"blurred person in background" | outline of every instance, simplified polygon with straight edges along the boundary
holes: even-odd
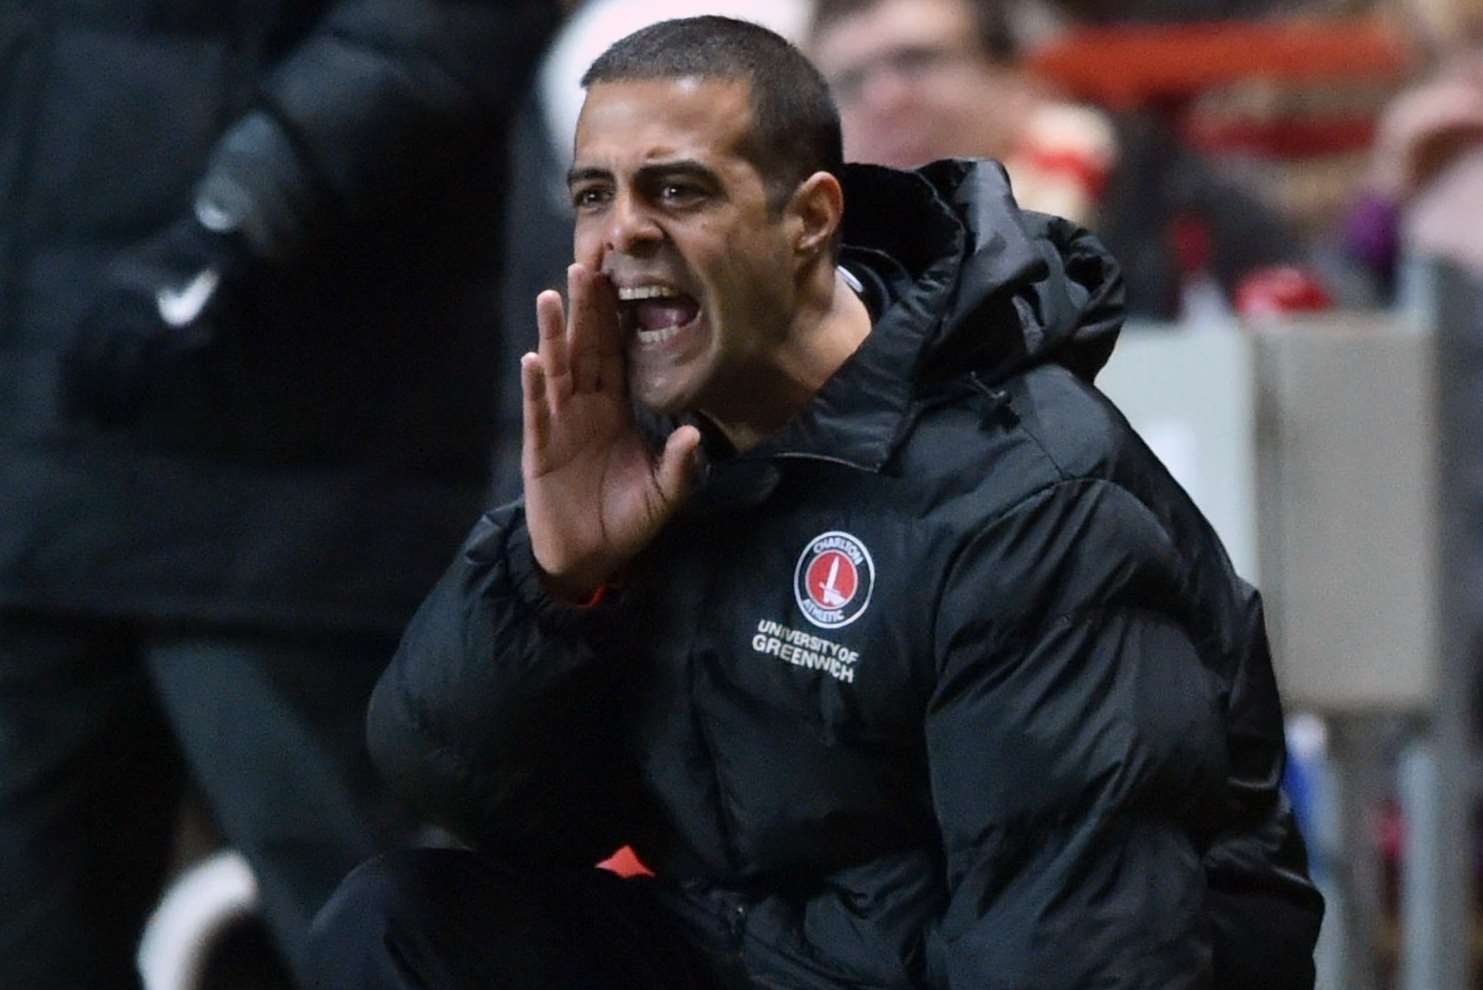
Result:
[[[400,834],[401,817],[376,785],[362,741],[366,697],[408,616],[486,500],[496,319],[494,301],[507,117],[560,7],[546,0],[346,0],[340,3],[34,2],[0,9],[0,628],[0,980],[10,987],[103,990],[136,986],[134,944],[166,873],[183,791],[198,791],[224,837],[253,865],[270,929],[293,964],[310,917],[349,867]]]
[[[1418,41],[1434,54],[1430,69],[1394,97],[1382,114],[1373,148],[1367,185],[1344,222],[1344,241],[1347,252],[1370,275],[1383,299],[1393,299],[1400,267],[1405,257],[1442,259],[1483,277],[1483,238],[1477,219],[1483,216],[1483,0],[1460,0],[1447,5],[1413,4],[1420,19],[1417,25]]]
[[[1185,289],[1193,277],[1209,272],[1228,297],[1243,275],[1259,267],[1293,259],[1299,252],[1296,236],[1274,212],[1181,144],[1169,123],[1154,112],[1108,114],[1058,97],[1046,82],[1033,78],[1022,57],[1028,43],[1043,43],[1074,23],[1065,8],[990,0],[820,0],[810,32],[810,48],[840,102],[848,159],[908,166],[943,157],[991,157],[1005,164],[1019,202],[1025,207],[1059,215],[1095,230],[1124,268],[1129,316],[1170,320],[1183,314]]]
[[[810,30],[812,56],[825,75],[841,111],[846,159],[909,168],[943,157],[989,157],[1005,164],[1021,205],[1093,226],[1106,176],[1117,154],[1108,118],[1093,108],[1059,101],[1021,67],[1008,4],[978,0],[820,0]]]

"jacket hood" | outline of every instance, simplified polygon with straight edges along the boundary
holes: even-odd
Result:
[[[1057,362],[1090,382],[1108,359],[1122,324],[1123,281],[1114,260],[1090,233],[1065,220],[1018,209],[1002,166],[991,160],[947,159],[907,172],[871,165],[847,165],[842,175],[846,202],[842,257],[847,267],[866,267],[890,285],[890,298],[865,341],[824,386],[804,413],[757,453],[818,455],[878,470],[910,427],[912,404],[971,373],[980,386],[990,387],[1031,366]]]

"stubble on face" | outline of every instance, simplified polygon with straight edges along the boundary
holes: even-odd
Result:
[[[577,214],[575,246],[578,259],[606,273],[617,291],[631,392],[646,406],[664,413],[736,403],[753,378],[765,379],[766,354],[788,313],[776,301],[779,279],[787,280],[787,257],[762,177],[744,152],[751,129],[750,87],[746,82],[690,79],[657,79],[593,84],[579,121],[572,187]]]

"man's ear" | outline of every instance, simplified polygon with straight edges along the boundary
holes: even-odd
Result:
[[[798,255],[808,257],[829,249],[842,222],[844,203],[843,190],[838,180],[832,173],[821,171],[812,174],[797,187],[790,201],[788,209],[796,219],[795,251]]]

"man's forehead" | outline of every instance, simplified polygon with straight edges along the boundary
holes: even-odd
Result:
[[[630,153],[646,143],[678,140],[701,141],[719,146],[729,145],[750,127],[750,86],[745,80],[717,79],[687,76],[675,78],[637,79],[597,82],[589,86],[580,114],[575,137],[577,156],[593,144],[618,147]]]

